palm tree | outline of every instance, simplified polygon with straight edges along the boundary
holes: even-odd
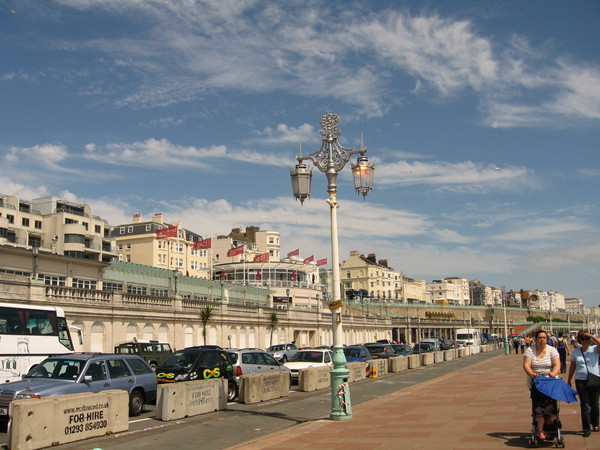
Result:
[[[210,320],[213,316],[213,314],[214,308],[210,306],[206,305],[202,310],[201,309],[200,316],[203,326],[202,333],[204,344],[205,346],[206,344],[206,338],[207,330],[206,332],[207,325]]]
[[[272,346],[273,342],[273,336],[274,330],[279,321],[277,314],[278,313],[274,311],[269,314],[270,325],[269,325],[271,329],[270,338],[270,346]]]

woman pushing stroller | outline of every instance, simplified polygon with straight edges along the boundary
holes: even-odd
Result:
[[[560,355],[556,349],[548,344],[548,335],[544,330],[539,330],[536,335],[534,344],[525,351],[523,363],[523,368],[527,375],[528,388],[530,389],[530,397],[532,401],[532,412],[538,437],[542,440],[546,439],[544,432],[544,425],[550,424],[557,419],[555,410],[553,411],[554,406],[556,402],[538,391],[535,387],[532,382],[536,377],[546,376],[555,378],[561,370],[560,359]]]

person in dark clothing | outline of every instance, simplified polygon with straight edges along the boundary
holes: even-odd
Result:
[[[568,346],[568,341],[563,335],[563,333],[559,333],[559,336],[557,340],[557,345],[556,347],[559,353],[561,365],[561,373],[566,373],[567,369],[567,357],[570,353]]]

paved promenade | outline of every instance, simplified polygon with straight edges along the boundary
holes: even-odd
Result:
[[[358,405],[353,406],[353,420],[344,422],[335,422],[324,419],[301,424],[232,448],[239,449],[421,449],[504,449],[508,447],[527,448],[531,427],[530,402],[522,365],[522,355],[507,355],[503,354],[471,366]],[[572,404],[560,403],[563,437],[567,449],[600,449],[600,433],[593,433],[588,439],[582,436],[578,403]],[[553,448],[553,441],[541,443],[540,448]]]

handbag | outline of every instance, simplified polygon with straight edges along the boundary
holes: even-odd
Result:
[[[600,388],[600,376],[598,376],[589,372],[589,369],[587,365],[587,361],[584,354],[582,349],[580,348],[588,374],[587,387],[590,389],[599,390]]]

